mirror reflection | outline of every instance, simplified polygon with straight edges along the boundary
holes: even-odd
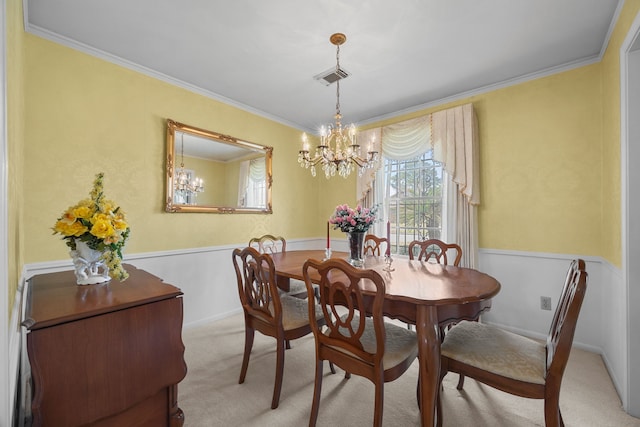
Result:
[[[166,211],[171,212],[255,213],[271,213],[272,161],[272,148],[246,141],[242,141],[230,136],[190,126],[167,119],[167,178]]]

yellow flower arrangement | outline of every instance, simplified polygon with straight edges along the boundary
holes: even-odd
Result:
[[[61,234],[67,245],[71,250],[76,250],[76,239],[86,243],[89,248],[102,252],[104,261],[109,269],[109,277],[123,281],[129,276],[122,266],[122,251],[130,232],[130,228],[120,207],[114,202],[104,198],[103,185],[104,173],[98,173],[94,181],[93,188],[90,194],[90,199],[84,199],[77,204],[68,208],[57,221],[53,228],[54,234]]]

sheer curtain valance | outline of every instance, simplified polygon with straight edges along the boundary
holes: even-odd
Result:
[[[477,263],[478,244],[477,239],[477,206],[480,202],[479,181],[479,163],[477,133],[477,123],[472,103],[459,106],[401,122],[360,132],[357,138],[361,141],[370,141],[373,137],[378,144],[375,148],[381,152],[382,157],[398,160],[404,160],[415,158],[433,147],[434,159],[442,163],[450,180],[447,209],[448,214],[443,231],[448,240],[454,241],[462,247],[466,254],[463,258],[463,262],[466,266],[475,267]],[[377,171],[383,166],[381,161],[375,169],[371,169],[357,179],[357,193],[359,204],[371,201]]]

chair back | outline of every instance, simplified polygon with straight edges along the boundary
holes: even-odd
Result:
[[[389,243],[387,238],[382,237],[378,237],[372,234],[367,234],[365,237],[363,255],[369,255],[380,256],[382,253],[381,249],[381,245],[383,242],[387,244],[388,248]]]
[[[312,270],[316,270],[319,277],[319,301],[326,323],[327,330],[323,332],[318,325],[312,323],[313,332],[316,338],[317,347],[330,347],[346,355],[352,354],[374,366],[380,366],[385,349],[385,332],[382,308],[385,292],[385,285],[381,276],[375,270],[360,269],[352,266],[343,259],[332,258],[324,262],[313,260],[307,260],[303,266],[303,274],[309,295],[313,294],[311,280]],[[366,307],[361,287],[366,288],[367,292],[375,294],[372,306],[367,308],[373,322],[376,339],[376,348],[364,348],[361,341],[365,328],[366,315],[357,309]],[[309,297],[309,314],[314,312],[313,298]]]
[[[550,328],[546,343],[547,361],[547,383],[555,376],[560,382],[569,357],[578,318],[586,291],[588,274],[585,270],[585,263],[582,259],[572,260]]]
[[[460,246],[454,243],[449,244],[437,239],[429,239],[423,241],[415,240],[410,243],[408,249],[410,259],[416,259],[416,251],[417,253],[417,260],[429,261],[432,257],[438,264],[459,266],[462,256],[462,250]],[[453,263],[449,262],[450,258],[453,258]]]
[[[277,288],[274,264],[269,254],[261,254],[254,248],[248,247],[243,249],[235,249],[232,254],[233,262],[237,278],[239,296],[245,315],[255,317],[267,323],[278,324],[282,323],[282,307]]]
[[[268,253],[270,254],[282,252],[286,252],[286,241],[284,237],[280,236],[274,236],[270,234],[266,234],[262,236],[250,239],[248,246],[252,247],[256,249],[261,253]]]

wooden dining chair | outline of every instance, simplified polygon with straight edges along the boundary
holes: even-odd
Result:
[[[251,238],[248,244],[248,246],[255,248],[258,252],[271,254],[283,252],[286,252],[286,239],[281,236],[275,236],[270,234],[266,234],[262,236]],[[295,279],[289,279],[289,289],[286,293],[293,296],[304,298],[306,298],[306,288],[303,281]]]
[[[426,240],[415,240],[410,243],[408,249],[409,255],[409,259],[413,260],[414,259],[428,261],[433,258],[437,262],[444,265],[450,265],[459,266],[462,256],[462,249],[458,244],[452,243],[446,243],[438,239],[430,239]],[[449,263],[450,254],[454,258],[453,262]]]
[[[385,295],[385,282],[376,271],[353,267],[343,259],[334,258],[323,262],[308,259],[303,266],[303,275],[309,296],[309,315],[314,314],[312,276],[319,284],[321,309],[326,321],[325,329],[313,323],[312,328],[316,344],[316,369],[314,394],[309,426],[314,427],[318,417],[323,375],[323,361],[327,360],[345,370],[348,378],[353,374],[363,376],[375,384],[375,401],[374,426],[382,426],[383,409],[384,383],[395,380],[407,370],[418,354],[416,333],[383,320],[383,302]],[[368,294],[374,294],[372,303],[367,303],[368,313],[362,313],[357,309],[365,307],[365,298],[361,288],[364,284]]]
[[[441,381],[448,371],[462,374],[457,388],[462,389],[464,375],[490,386],[508,393],[528,398],[544,399],[545,426],[550,427],[564,426],[559,404],[560,389],[563,375],[571,350],[575,329],[587,286],[587,274],[584,261],[579,258],[571,263],[549,331],[546,342],[541,342],[521,336],[487,324],[464,321],[453,327],[447,334],[441,347]],[[442,405],[438,398],[438,425],[442,424]]]
[[[445,265],[450,265],[449,260],[452,256],[454,262],[450,264],[458,267],[462,257],[462,249],[458,244],[452,243],[446,243],[438,239],[430,239],[426,240],[414,240],[408,245],[409,259],[413,260],[414,259],[428,261],[433,258],[437,263]],[[441,337],[443,337],[446,329],[452,325],[448,325],[441,327]],[[411,324],[407,326],[411,329]]]
[[[312,332],[312,325],[317,327],[324,325],[324,319],[320,307],[310,316],[306,300],[286,295],[281,295],[277,290],[275,268],[271,256],[265,253],[261,254],[254,248],[248,247],[243,249],[235,249],[232,254],[233,262],[237,278],[238,290],[245,320],[245,340],[243,360],[239,380],[240,384],[244,383],[248,367],[252,347],[256,330],[267,336],[275,337],[276,341],[276,373],[271,408],[274,409],[278,407],[283,378],[285,350],[286,342],[302,337]],[[310,303],[315,306],[312,298]]]
[[[379,256],[384,253],[381,248],[382,243],[386,243],[387,247],[389,244],[387,237],[378,237],[372,234],[368,234],[365,236],[363,253],[366,257],[366,255],[370,255]]]
[[[286,241],[284,237],[280,236],[276,236],[269,234],[265,234],[265,235],[258,237],[251,238],[249,242],[248,246],[253,247],[261,253],[268,253],[270,254],[282,252],[286,252]]]

